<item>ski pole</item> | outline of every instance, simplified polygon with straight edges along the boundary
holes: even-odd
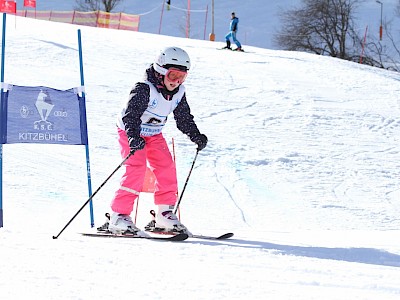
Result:
[[[192,171],[194,167],[195,162],[199,152],[197,149],[196,154],[193,160],[192,165],[191,167],[182,191],[180,195],[179,199],[176,205],[174,211],[174,213],[175,215],[179,207],[183,195],[187,185]]]
[[[131,151],[123,160],[117,167],[103,182],[99,187],[88,199],[76,213],[64,227],[56,236],[53,236],[53,239],[57,239],[61,234],[70,224],[77,216],[90,201],[99,191],[106,183],[121,167],[134,153],[134,151]]]

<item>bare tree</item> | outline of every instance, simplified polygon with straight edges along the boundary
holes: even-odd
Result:
[[[395,9],[395,13],[399,16],[400,16],[400,0],[399,0],[397,5]]]
[[[394,71],[400,72],[400,57],[399,36],[399,32],[398,28],[393,28],[392,21],[388,21],[384,20],[383,23],[383,27],[384,37],[382,42],[375,34],[373,35],[369,34],[367,37],[367,42],[365,45],[365,54],[363,59],[363,63],[376,67],[388,69]],[[400,0],[399,1],[395,10],[395,14],[400,18]],[[357,43],[361,45],[361,40]],[[395,34],[391,33],[394,29]]]
[[[348,52],[352,47],[354,41],[351,35],[353,32],[353,14],[356,6],[360,0],[302,0],[302,7],[288,10],[281,13],[283,27],[274,37],[274,42],[280,47],[287,50],[303,51],[332,56],[344,59],[348,59],[354,55]]]
[[[367,59],[364,63],[373,66],[387,69],[399,72],[400,70],[400,49],[398,43],[396,39],[399,35],[392,35],[392,26],[390,22],[385,21],[383,24],[385,35],[385,41],[387,42],[383,43],[375,37],[368,36],[368,42],[365,47],[365,55]]]
[[[81,11],[95,11],[100,10],[108,12],[110,12],[118,6],[116,5],[118,5],[124,1],[125,0],[74,0],[76,1],[76,5],[75,9]]]

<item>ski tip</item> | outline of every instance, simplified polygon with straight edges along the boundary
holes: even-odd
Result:
[[[218,239],[227,239],[232,237],[233,235],[234,237],[234,233],[227,233],[225,234],[224,234],[216,238],[216,239],[220,240]]]
[[[180,233],[178,234],[177,234],[168,238],[167,239],[171,241],[183,241],[189,238],[189,235],[185,233]]]

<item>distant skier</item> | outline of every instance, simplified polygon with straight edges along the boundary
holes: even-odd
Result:
[[[227,45],[222,49],[231,49],[231,43],[230,38],[232,38],[233,42],[236,44],[237,48],[232,50],[237,51],[243,51],[241,47],[241,43],[237,40],[236,35],[238,30],[238,26],[239,20],[235,15],[235,12],[231,12],[230,30],[229,32],[225,37]]]
[[[117,124],[118,128],[118,137],[121,155],[125,158],[129,153],[134,152],[125,164],[125,172],[122,176],[119,187],[111,203],[112,214],[108,226],[108,230],[113,233],[131,233],[136,234],[140,231],[133,222],[130,216],[135,202],[142,188],[148,163],[156,178],[156,186],[154,196],[154,204],[158,206],[155,218],[157,228],[163,228],[169,231],[188,232],[185,226],[181,223],[173,212],[174,206],[177,201],[177,177],[175,165],[165,139],[161,133],[169,114],[173,113],[177,128],[196,144],[198,152],[205,148],[208,140],[206,136],[200,132],[191,113],[186,97],[184,82],[191,65],[189,56],[183,49],[176,47],[168,47],[161,51],[157,56],[153,64],[146,70],[144,81],[136,83],[130,93],[129,99],[119,115]]]

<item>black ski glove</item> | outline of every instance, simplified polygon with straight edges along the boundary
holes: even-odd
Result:
[[[200,151],[204,149],[206,147],[208,140],[207,136],[203,134],[199,134],[194,136],[191,138],[191,141],[197,144],[198,146],[197,150]]]
[[[135,152],[135,151],[143,149],[145,146],[145,141],[141,136],[133,138],[128,138],[129,143],[131,151],[131,152]]]

